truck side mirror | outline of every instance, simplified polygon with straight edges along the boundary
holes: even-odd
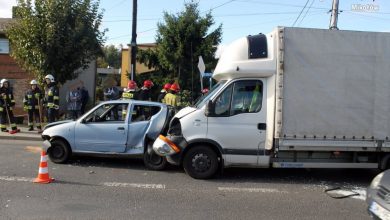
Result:
[[[211,101],[213,100],[209,100],[206,106],[205,112],[205,116],[208,117],[213,116],[215,113],[215,106],[213,102]]]

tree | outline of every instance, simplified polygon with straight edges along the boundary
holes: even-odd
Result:
[[[101,68],[107,68],[107,66],[109,66],[118,69],[121,67],[121,56],[122,58],[121,51],[122,45],[120,45],[120,48],[118,48],[113,45],[107,45],[109,46],[105,46],[102,48],[103,54],[103,56],[99,57],[98,60],[98,67]]]
[[[141,62],[162,72],[163,77],[173,78],[177,78],[182,89],[186,89],[191,90],[192,86],[192,70],[194,73],[194,91],[200,91],[200,77],[197,68],[198,57],[201,55],[210,71],[210,67],[215,66],[216,62],[214,55],[217,48],[215,47],[221,42],[222,25],[219,25],[215,30],[209,31],[210,27],[214,24],[214,19],[209,11],[204,17],[200,16],[197,3],[186,3],[184,11],[175,15],[164,12],[164,22],[158,23],[158,28],[156,38],[156,48],[143,51],[139,51],[138,60]]]
[[[11,47],[11,55],[23,69],[31,73],[41,81],[46,74],[53,74],[57,82],[63,83],[67,80],[73,79],[77,77],[81,70],[87,68],[89,63],[102,53],[101,48],[104,42],[104,31],[99,30],[103,14],[98,11],[99,1],[93,2],[90,0],[64,0],[60,1],[36,0],[33,7],[30,0],[19,0],[17,12],[15,21],[7,28],[6,33],[10,41]]]

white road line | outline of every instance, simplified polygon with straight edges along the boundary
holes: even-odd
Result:
[[[25,182],[31,182],[35,179],[33,178],[20,177],[4,176],[0,176],[0,180],[8,181]]]
[[[164,189],[167,187],[163,184],[146,184],[132,183],[128,183],[110,182],[105,182],[100,185],[112,187],[124,187],[135,188],[152,189]]]
[[[286,191],[281,191],[277,189],[267,188],[243,188],[225,187],[218,187],[219,192],[220,191],[231,192],[252,192],[269,193],[289,193]]]

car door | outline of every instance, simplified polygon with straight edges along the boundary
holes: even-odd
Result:
[[[265,91],[263,82],[260,80],[240,80],[232,83],[220,94],[214,100],[214,113],[212,117],[208,117],[208,138],[216,141],[222,146],[225,156],[226,165],[233,165],[235,164],[253,166],[258,166],[258,161],[259,149],[264,149],[265,139],[266,102],[262,97],[266,97],[264,93]]]
[[[161,108],[158,106],[150,104],[141,104],[137,103],[132,106],[131,111],[129,127],[129,131],[128,146],[131,149],[137,149],[143,152],[144,143],[145,139],[145,135],[147,135],[147,132],[156,132],[155,130],[161,131],[162,125],[156,125],[152,123],[158,123],[158,121],[153,121],[152,116],[159,112]]]
[[[127,103],[120,103],[116,102],[114,103],[109,103],[103,104],[97,108],[82,120],[78,121],[75,127],[75,144],[77,151],[109,152],[114,152],[119,153],[124,152],[126,148],[128,131],[127,115],[129,104]]]

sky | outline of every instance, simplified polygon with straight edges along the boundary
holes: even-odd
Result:
[[[318,28],[325,29],[329,28],[330,18],[330,10],[332,6],[332,0],[239,0],[192,0],[199,4],[199,10],[202,16],[209,12],[213,15],[216,24],[210,28],[214,29],[220,24],[222,24],[222,40],[221,45],[225,45],[238,38],[252,34],[265,33],[271,32],[276,26],[286,26]],[[340,0],[339,7],[341,11],[338,17],[338,28],[342,30],[377,31],[382,32],[390,32],[390,0]],[[125,47],[130,43],[131,38],[132,16],[132,4],[133,0],[100,0],[100,7],[104,14],[102,28],[107,28],[106,37],[106,45],[113,44],[117,46],[121,44]],[[138,0],[137,43],[151,43],[155,42],[156,31],[158,22],[164,22],[162,18],[164,12],[175,15],[184,10],[184,4],[192,1],[190,0]],[[0,17],[11,17],[11,7],[16,4],[16,0],[0,0]]]

